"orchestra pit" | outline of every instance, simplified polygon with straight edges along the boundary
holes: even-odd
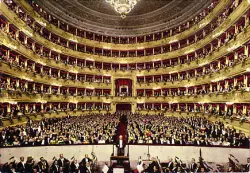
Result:
[[[179,173],[250,172],[250,0],[0,0],[0,173]]]

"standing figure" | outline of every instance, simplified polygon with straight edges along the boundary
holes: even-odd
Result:
[[[17,167],[16,171],[21,173],[25,172],[26,164],[24,161],[24,157],[22,157],[24,156],[20,157],[20,161],[17,165]]]
[[[38,163],[37,168],[38,166],[38,171],[41,172],[48,172],[49,168],[49,165],[47,161],[42,157],[41,157],[39,162]]]
[[[125,142],[123,139],[123,136],[121,135],[120,134],[119,139],[116,144],[117,148],[118,157],[119,156],[124,156],[126,143]]]

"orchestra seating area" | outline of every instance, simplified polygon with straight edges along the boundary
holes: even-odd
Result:
[[[81,25],[84,20],[77,22],[78,18],[68,13],[69,21],[59,16],[59,8],[52,12],[46,5],[49,1],[42,3],[38,0],[0,0],[0,168],[0,172],[28,172],[76,173],[114,172],[113,168],[119,167],[121,160],[113,163],[110,158],[115,156],[115,146],[120,145],[117,136],[122,117],[127,117],[126,132],[126,144],[124,157],[128,158],[129,172],[175,172],[250,172],[250,4],[249,0],[210,0],[198,11],[181,22],[177,20],[180,16],[165,21],[166,28],[143,34],[136,33],[132,28],[114,28],[122,34],[110,34],[107,30],[101,31],[104,25],[100,17],[98,32]],[[136,16],[136,6],[128,17],[120,20],[129,22]],[[120,16],[110,17],[110,22]],[[137,5],[148,3],[140,1]]]
[[[213,123],[204,117],[194,117],[196,116],[184,117],[180,116],[176,117],[160,115],[151,115],[143,116],[139,114],[128,114],[128,144],[162,144],[177,145],[224,146],[249,147],[249,141],[245,133],[230,126],[230,124],[217,121]],[[1,133],[3,137],[1,141],[1,146],[38,146],[49,145],[92,144],[113,144],[115,141],[115,131],[116,125],[119,120],[119,114],[92,114],[85,116],[77,116],[73,117],[69,116],[62,118],[45,118],[40,121],[35,121],[29,120],[27,124],[8,127],[2,130]]]

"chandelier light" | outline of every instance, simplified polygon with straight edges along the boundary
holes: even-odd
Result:
[[[104,0],[107,2],[122,16],[120,17],[124,19],[125,18],[126,18],[127,15],[134,7],[140,0]]]

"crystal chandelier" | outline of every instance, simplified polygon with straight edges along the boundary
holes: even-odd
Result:
[[[112,5],[117,12],[121,15],[121,19],[122,17],[123,19],[127,17],[125,16],[132,10],[139,0],[104,0],[107,2]]]

